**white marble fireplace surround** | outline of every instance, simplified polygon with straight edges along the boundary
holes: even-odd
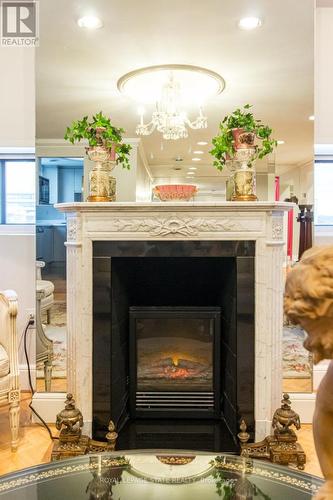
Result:
[[[131,240],[250,240],[256,241],[255,266],[255,405],[256,439],[261,439],[270,432],[273,412],[280,404],[282,389],[282,331],[283,265],[285,257],[285,212],[294,206],[290,203],[278,202],[237,202],[119,203],[66,203],[55,206],[67,215],[67,286],[68,356],[67,360],[68,390],[74,394],[78,406],[82,411],[85,424],[85,431],[91,434],[92,416],[92,329],[93,325],[92,308],[92,262],[94,241]]]

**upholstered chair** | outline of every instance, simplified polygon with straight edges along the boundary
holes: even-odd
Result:
[[[47,315],[47,323],[50,324],[51,308],[54,302],[54,284],[50,281],[42,279],[42,275],[41,271],[45,266],[45,262],[41,261],[36,261],[36,286],[37,292],[43,292],[40,307],[41,305],[41,313],[42,315],[45,311]]]
[[[41,362],[44,364],[45,390],[46,392],[50,392],[51,388],[52,371],[53,349],[53,341],[46,336],[42,322],[41,317],[41,304],[45,296],[45,291],[37,289],[36,294],[36,362],[37,364]]]
[[[20,403],[19,370],[17,342],[17,338],[16,319],[18,310],[17,297],[16,293],[11,290],[0,292],[0,404],[9,404],[9,418],[11,433],[11,443],[12,451],[16,451],[18,444]]]

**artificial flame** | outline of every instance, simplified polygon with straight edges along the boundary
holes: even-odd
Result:
[[[175,354],[172,358],[172,361],[173,365],[177,367],[179,364],[179,357],[176,355]]]

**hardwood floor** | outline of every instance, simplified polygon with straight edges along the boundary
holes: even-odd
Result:
[[[31,398],[29,393],[23,393],[21,402],[20,423],[20,439],[18,449],[16,453],[11,453],[10,438],[9,419],[8,408],[4,406],[0,408],[0,475],[12,472],[21,469],[49,461],[52,447],[52,443],[46,430],[38,424],[31,424],[31,411],[28,406]],[[55,434],[57,432],[54,426],[52,426]]]
[[[48,433],[43,426],[36,424],[32,424],[30,416],[31,412],[28,405],[30,401],[30,393],[22,393],[20,421],[21,425],[20,430],[20,440],[18,449],[16,453],[11,453],[10,442],[10,436],[8,412],[8,408],[4,406],[0,408],[0,475],[8,473],[24,468],[29,467],[50,461],[52,447],[52,443]],[[311,425],[303,425],[301,430],[298,432],[299,442],[303,447],[307,456],[307,463],[305,468],[305,472],[322,477],[314,446]],[[59,434],[54,425],[50,425],[53,435]]]
[[[62,393],[67,392],[67,378],[53,378],[52,376],[52,392],[60,392]],[[41,392],[45,392],[45,383],[44,378],[37,378],[36,381],[36,391],[40,393]]]
[[[283,379],[283,392],[292,393],[312,393],[313,391],[313,387],[312,379],[299,379],[293,378],[295,379]]]

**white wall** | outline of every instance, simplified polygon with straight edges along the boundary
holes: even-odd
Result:
[[[333,99],[332,95],[333,83],[333,67],[331,63],[332,59],[333,41],[333,0],[327,6],[316,9],[316,48],[315,71],[315,143],[329,145],[326,149],[333,150],[333,122],[332,118],[333,112]],[[317,227],[315,230],[315,244],[322,245],[333,245],[333,227]]]
[[[333,80],[332,52],[333,48],[333,8],[317,8],[316,11],[316,35],[315,68],[315,144],[333,144],[333,123],[332,119],[333,107],[333,100],[332,96]],[[331,6],[333,7],[333,1]]]
[[[0,148],[22,148],[20,152],[24,152],[28,148],[34,148],[35,142],[35,95],[34,48],[24,48],[0,47],[1,76],[0,81],[0,107],[1,111],[0,130]],[[0,289],[12,288],[17,292],[19,301],[18,326],[18,338],[20,349],[20,362],[22,371],[21,384],[22,389],[27,388],[24,357],[23,352],[22,332],[30,312],[34,311],[35,307],[35,245],[34,226],[0,226]],[[30,357],[34,366],[34,351],[35,343],[31,334],[28,343]]]
[[[35,139],[35,83],[34,60],[35,53],[33,48],[27,48],[5,47],[0,46],[0,61],[1,67],[0,90],[0,106],[1,110],[0,131],[0,147],[34,147]]]
[[[15,290],[18,296],[19,306],[17,321],[18,340],[19,350],[19,361],[22,372],[21,382],[27,383],[26,375],[25,371],[26,363],[24,355],[23,332],[30,314],[35,312],[35,226],[20,226],[19,228],[11,226],[0,226],[0,290],[11,289]],[[35,347],[34,334],[29,330],[27,341],[28,350],[32,363],[32,367],[34,367],[35,361]]]

